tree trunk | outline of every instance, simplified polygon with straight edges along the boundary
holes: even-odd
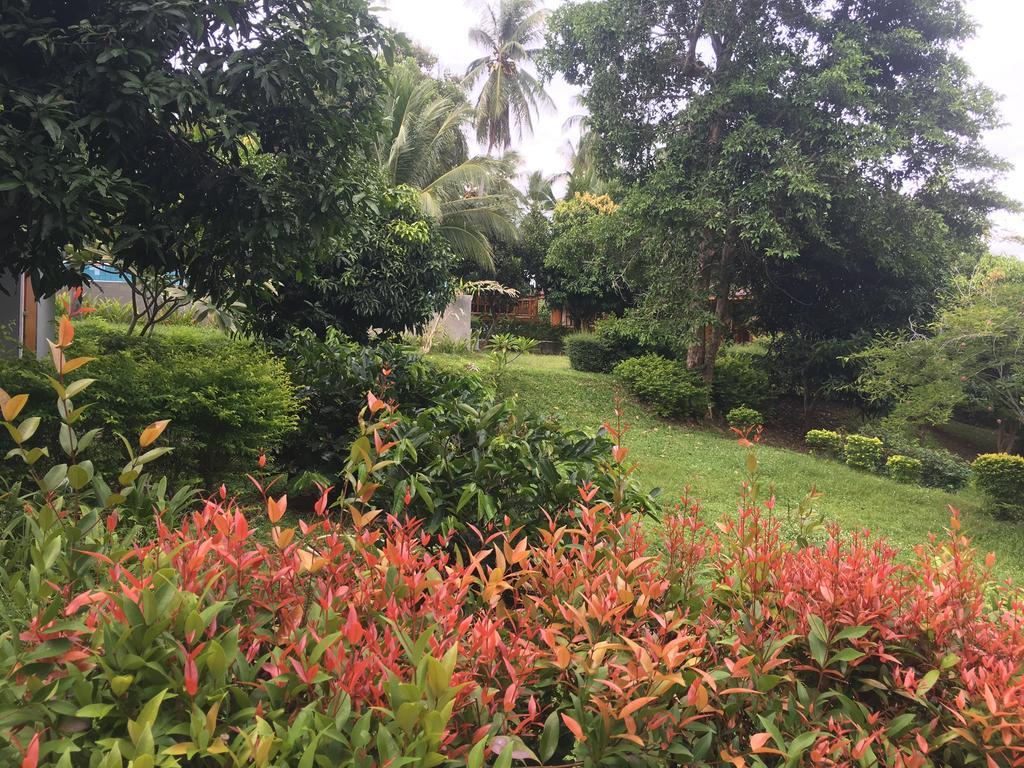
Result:
[[[726,242],[722,247],[717,272],[714,298],[715,302],[714,319],[704,356],[704,366],[703,375],[706,382],[711,385],[714,379],[714,366],[725,335],[731,326],[732,315],[731,310],[731,295],[732,283],[731,276],[735,255],[735,248],[731,242]]]

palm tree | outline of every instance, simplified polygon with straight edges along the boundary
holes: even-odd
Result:
[[[475,122],[478,141],[491,151],[496,147],[503,150],[511,146],[513,122],[521,137],[524,128],[532,131],[532,120],[539,107],[554,105],[538,78],[525,68],[532,64],[539,49],[533,46],[543,37],[546,12],[537,7],[537,0],[491,0],[484,8],[482,25],[469,31],[470,41],[488,52],[470,64],[464,80],[468,87],[473,88],[481,79],[485,80],[477,101]]]
[[[423,73],[411,61],[395,64],[390,74],[387,99],[390,118],[378,141],[378,158],[392,184],[417,188],[422,209],[437,221],[441,232],[456,254],[487,269],[493,269],[493,252],[489,238],[495,236],[511,239],[515,236],[514,220],[519,194],[510,182],[519,160],[512,152],[498,159],[487,156],[470,157],[464,130],[472,123],[474,112],[460,88],[454,84],[436,81]]]
[[[525,194],[528,204],[541,210],[553,210],[557,200],[553,187],[554,184],[562,175],[546,176],[540,171],[532,171],[527,177],[527,189]]]

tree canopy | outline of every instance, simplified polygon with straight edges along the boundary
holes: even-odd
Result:
[[[1014,260],[986,258],[970,279],[958,281],[934,322],[916,332],[885,336],[858,356],[866,367],[858,382],[862,391],[871,399],[891,405],[890,420],[901,425],[943,424],[951,419],[957,406],[968,405],[988,414],[998,423],[999,450],[1011,449],[1024,423],[1024,266]]]
[[[195,292],[224,298],[238,296],[288,272],[292,258],[331,238],[352,202],[345,176],[373,145],[380,116],[381,58],[388,37],[363,0],[170,0],[161,3],[12,0],[3,4],[0,40],[0,238],[5,244],[5,266],[32,274],[40,291],[49,293],[83,278],[66,260],[64,248],[103,242],[121,266],[180,274]]]
[[[714,330],[690,351],[709,379],[738,294],[757,308],[756,313],[772,331],[792,322],[807,326],[838,313],[833,334],[929,315],[930,298],[960,264],[978,258],[989,212],[1005,203],[992,184],[1002,164],[982,147],[982,132],[998,123],[994,94],[977,83],[956,49],[974,30],[960,0],[938,3],[909,0],[767,0],[597,0],[563,6],[551,18],[546,66],[583,88],[601,174],[633,186],[631,208],[648,227],[645,239],[648,267],[643,299],[695,329],[710,320]],[[822,303],[813,293],[822,277],[826,284]],[[707,296],[714,296],[713,313],[705,312]]]

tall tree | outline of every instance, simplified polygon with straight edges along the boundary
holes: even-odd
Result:
[[[584,89],[602,173],[638,186],[630,208],[646,221],[649,276],[645,299],[682,316],[692,329],[710,321],[714,330],[691,348],[691,361],[709,380],[738,296],[755,303],[785,294],[787,274],[801,269],[840,281],[848,262],[869,271],[911,274],[925,289],[904,298],[916,300],[945,281],[956,263],[978,257],[990,211],[1006,202],[994,191],[993,176],[1001,164],[981,146],[982,132],[998,123],[993,94],[977,84],[956,49],[974,30],[960,0],[740,0],[597,0],[563,6],[551,19],[547,65]],[[886,317],[927,314],[929,307],[904,299]],[[841,300],[872,304],[874,294],[850,291]]]
[[[352,201],[344,177],[376,138],[381,78],[380,52],[388,44],[384,31],[363,0],[171,0],[162,3],[7,0],[0,5],[0,235],[4,245],[4,266],[33,274],[37,289],[46,294],[83,278],[66,263],[64,247],[107,243],[119,265],[157,273],[177,272],[196,292],[227,300],[287,274],[292,261],[331,237]]]
[[[543,37],[546,12],[538,8],[537,0],[493,0],[484,5],[482,25],[470,30],[470,41],[488,52],[470,64],[464,81],[472,88],[483,79],[483,85],[477,100],[475,121],[478,140],[490,149],[507,149],[513,141],[513,125],[521,137],[524,129],[532,131],[533,117],[541,107],[552,103],[537,76],[530,71],[538,51],[535,46]]]
[[[396,65],[390,73],[387,91],[388,119],[378,141],[378,159],[392,185],[408,185],[418,190],[422,210],[437,221],[440,233],[449,243],[453,252],[465,261],[493,272],[494,252],[491,240],[495,238],[514,239],[514,223],[519,195],[510,181],[519,159],[512,153],[498,159],[487,156],[470,157],[464,130],[472,123],[474,113],[459,85],[435,80],[422,72],[411,60]]]

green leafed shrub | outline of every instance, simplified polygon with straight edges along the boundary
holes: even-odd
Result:
[[[681,333],[670,333],[664,328],[652,323],[633,313],[628,312],[622,317],[610,315],[596,321],[594,325],[594,333],[608,342],[622,360],[651,353],[674,359],[680,350]]]
[[[726,420],[729,426],[741,430],[746,430],[764,423],[763,415],[756,409],[745,406],[740,406],[729,411],[726,417]]]
[[[971,465],[961,457],[947,450],[938,448],[928,448],[919,446],[907,451],[908,455],[922,462],[922,485],[952,491],[960,490],[969,482],[971,475]]]
[[[1015,455],[994,453],[981,455],[973,462],[972,467],[977,487],[989,498],[998,516],[1016,518],[1024,515],[1024,457]]]
[[[594,334],[576,334],[565,339],[564,347],[572,368],[579,371],[605,373],[611,372],[622,359],[610,342]]]
[[[480,398],[485,396],[484,388],[476,378],[435,367],[411,347],[389,341],[380,341],[371,346],[360,345],[332,328],[323,339],[308,331],[296,334],[274,347],[284,360],[304,405],[299,417],[297,437],[282,447],[281,456],[283,467],[300,480],[303,475],[328,483],[333,482],[349,456],[349,444],[356,435],[358,411],[366,404],[367,391],[400,402],[407,414],[452,400],[458,396]]]
[[[760,407],[770,398],[771,392],[768,374],[759,364],[759,360],[753,356],[740,354],[724,354],[716,361],[712,395],[714,403],[719,413],[726,413],[732,409],[741,406]]]
[[[920,485],[952,491],[961,490],[971,479],[970,464],[959,456],[945,449],[921,446],[916,437],[904,430],[884,422],[877,422],[862,426],[860,434],[880,438],[885,445],[886,454],[890,456],[897,455],[906,456],[920,461],[922,466]]]
[[[921,482],[923,470],[923,463],[918,459],[903,455],[896,454],[889,457],[886,462],[886,472],[890,478],[902,483],[917,484]]]
[[[834,457],[838,457],[842,454],[843,448],[843,437],[837,432],[829,430],[816,429],[808,431],[805,437],[805,442],[814,452],[823,453]]]
[[[708,387],[698,374],[688,370],[684,364],[652,354],[621,361],[613,371],[633,395],[650,405],[657,414],[664,417],[700,417],[706,413],[709,400]]]
[[[163,440],[175,450],[163,460],[161,470],[173,479],[201,479],[210,484],[241,477],[252,468],[260,452],[276,452],[284,440],[295,429],[300,403],[283,363],[258,344],[228,337],[213,328],[180,326],[161,328],[147,338],[125,336],[124,326],[91,319],[77,323],[76,347],[80,355],[98,358],[90,367],[90,376],[98,380],[89,392],[93,402],[84,419],[109,433],[136,434],[152,422],[173,413],[173,423]],[[16,378],[10,387],[29,393],[31,411],[52,422],[47,406],[53,397],[40,365],[34,361],[0,362],[0,375],[6,383],[12,368]],[[110,440],[97,445],[93,458],[98,468],[113,469],[121,460],[120,452]]]
[[[885,454],[883,442],[877,438],[860,435],[851,435],[846,438],[843,453],[846,464],[851,467],[867,471],[877,471],[884,459]]]

